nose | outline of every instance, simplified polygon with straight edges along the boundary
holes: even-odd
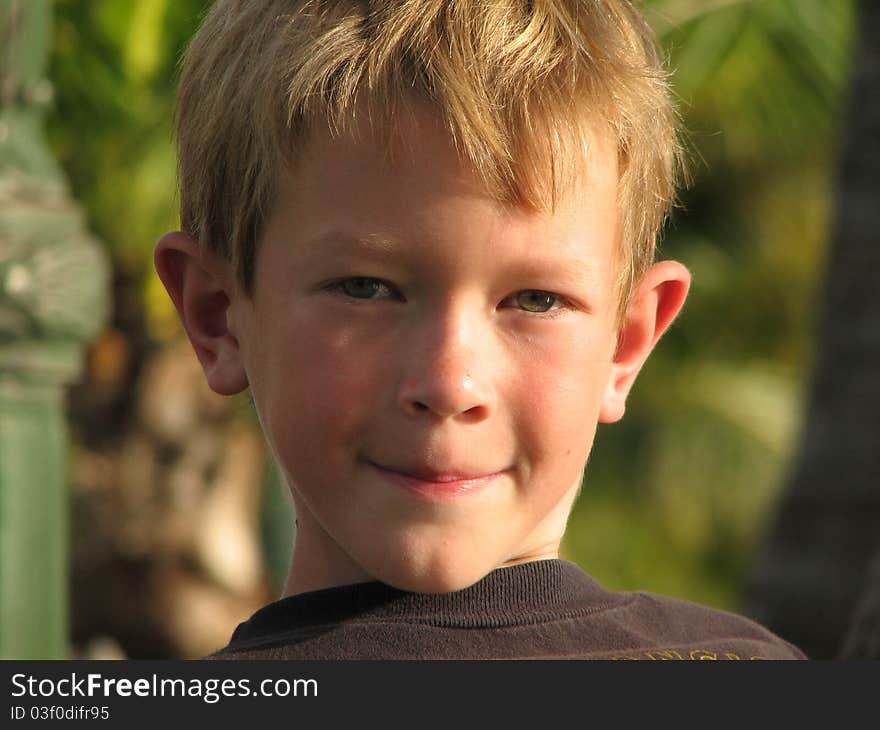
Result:
[[[462,313],[447,312],[419,323],[407,351],[407,359],[398,394],[399,405],[410,416],[429,414],[441,418],[452,418],[468,422],[484,420],[493,411],[495,396],[491,373],[495,362],[488,350],[487,337],[474,317],[469,317]]]

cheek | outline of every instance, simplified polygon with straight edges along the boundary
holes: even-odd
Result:
[[[336,455],[354,448],[354,442],[376,408],[376,401],[381,391],[382,358],[379,348],[354,337],[348,328],[331,325],[320,317],[304,310],[303,315],[294,319],[274,338],[262,388],[257,401],[267,431],[273,447],[290,473],[313,467],[332,464]]]
[[[551,344],[544,343],[539,359],[520,367],[520,376],[516,381],[519,394],[515,400],[519,404],[514,417],[520,425],[519,429],[533,467],[544,473],[553,472],[562,483],[575,478],[582,468],[589,454],[596,428],[601,400],[610,371],[610,360],[605,347],[598,347],[591,338],[574,333],[569,337],[559,337]]]

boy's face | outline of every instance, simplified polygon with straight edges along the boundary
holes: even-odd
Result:
[[[234,296],[227,315],[264,429],[291,488],[298,516],[297,542],[288,593],[375,578],[407,590],[438,592],[464,588],[498,566],[556,556],[599,420],[614,420],[604,413],[615,351],[616,153],[611,146],[596,138],[580,187],[551,214],[530,213],[490,200],[430,114],[420,113],[401,125],[402,146],[391,165],[370,135],[317,136],[294,173],[285,181],[258,256],[253,297]]]

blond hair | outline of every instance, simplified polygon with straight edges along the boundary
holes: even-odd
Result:
[[[400,109],[414,100],[429,102],[443,121],[463,159],[468,160],[488,192],[498,199],[538,210],[552,210],[587,151],[590,133],[601,127],[612,134],[619,157],[620,293],[624,307],[634,284],[653,262],[658,234],[673,202],[680,153],[667,81],[648,25],[628,0],[218,0],[187,50],[180,83],[177,112],[181,224],[187,233],[231,262],[246,293],[252,293],[255,256],[276,196],[281,172],[295,162],[312,132],[322,126],[338,134],[365,104],[371,126],[391,138]]]

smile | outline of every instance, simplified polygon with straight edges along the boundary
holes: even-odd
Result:
[[[422,497],[430,499],[448,499],[471,494],[488,486],[504,475],[504,471],[477,474],[469,473],[439,472],[417,469],[402,471],[382,466],[367,460],[368,466],[383,479]]]

